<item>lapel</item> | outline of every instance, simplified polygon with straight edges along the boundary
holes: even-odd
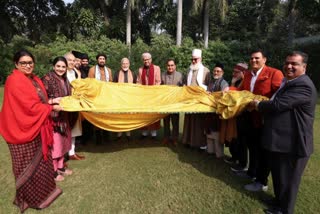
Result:
[[[265,66],[264,67],[258,77],[256,81],[257,82],[263,81],[267,79],[269,79],[269,73],[267,72],[268,68],[269,67]]]

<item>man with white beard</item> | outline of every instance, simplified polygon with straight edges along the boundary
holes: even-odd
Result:
[[[121,69],[115,73],[113,80],[114,82],[123,83],[136,83],[136,78],[137,78],[134,72],[130,70],[130,62],[128,58],[122,58],[121,63]],[[131,137],[130,131],[127,131],[126,133],[126,137],[127,141],[130,141],[130,135]],[[119,142],[122,136],[122,132],[118,132],[117,137],[117,138]]]
[[[206,137],[204,133],[204,126],[205,114],[201,113],[196,113],[192,114],[185,114],[182,142],[185,146],[198,149],[201,147],[206,145]],[[206,90],[207,90],[207,85],[205,81],[208,77],[206,76],[210,74],[209,69],[203,66],[202,61],[202,51],[199,49],[194,49],[192,52],[192,62],[189,71],[187,75],[187,86],[199,86]]]

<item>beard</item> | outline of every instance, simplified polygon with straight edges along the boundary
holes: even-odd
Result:
[[[105,65],[105,63],[98,63],[99,68],[100,67],[104,67]]]
[[[200,64],[201,63],[196,63],[198,64],[191,64],[190,67],[191,70],[199,70]]]

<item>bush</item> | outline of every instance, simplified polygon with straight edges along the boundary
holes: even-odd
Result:
[[[0,53],[1,60],[0,81],[8,76],[11,72],[14,66],[12,62],[12,56],[18,50],[23,48],[31,51],[36,56],[36,66],[35,73],[41,77],[52,68],[51,61],[57,56],[62,56],[68,52],[75,50],[88,54],[90,61],[90,65],[96,65],[96,55],[101,52],[108,56],[107,65],[114,72],[120,69],[120,62],[123,57],[128,57],[131,62],[131,70],[137,72],[139,67],[143,65],[141,58],[141,53],[148,52],[152,53],[153,63],[161,67],[163,73],[166,69],[166,62],[169,57],[175,59],[177,66],[177,70],[185,74],[187,73],[191,62],[191,54],[193,49],[197,48],[203,49],[203,60],[204,65],[212,71],[214,66],[218,62],[225,64],[225,79],[230,80],[233,66],[239,62],[248,62],[251,48],[256,45],[250,41],[242,42],[236,40],[227,42],[219,41],[210,41],[208,45],[208,49],[201,48],[202,43],[194,43],[192,39],[187,37],[183,39],[181,47],[177,47],[173,38],[169,35],[164,33],[159,35],[152,34],[151,45],[144,43],[142,39],[138,38],[130,49],[121,41],[114,39],[110,39],[105,36],[100,37],[98,40],[90,40],[78,35],[76,41],[69,41],[65,36],[58,36],[54,42],[34,45],[33,43],[23,37],[15,36],[13,40],[9,44],[5,44],[0,39],[0,47],[2,50]],[[281,69],[287,49],[284,45],[280,47],[272,44],[264,44],[264,49],[268,51],[268,65]],[[310,55],[309,66],[309,72],[317,87],[320,87],[319,74],[316,72],[319,67],[317,61],[319,49],[317,45],[309,47],[299,47],[298,49],[305,50]]]

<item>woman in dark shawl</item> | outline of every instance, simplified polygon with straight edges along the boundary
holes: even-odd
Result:
[[[65,180],[63,176],[72,174],[72,170],[64,167],[64,155],[70,150],[71,146],[71,130],[69,121],[68,117],[71,113],[62,111],[58,112],[50,112],[53,120],[53,146],[52,153],[53,163],[55,174],[55,180],[60,181]],[[67,96],[71,94],[71,88],[66,76],[67,66],[67,60],[63,56],[57,57],[53,60],[53,70],[47,73],[42,79],[42,81],[46,89],[49,99],[54,99],[54,98]]]

